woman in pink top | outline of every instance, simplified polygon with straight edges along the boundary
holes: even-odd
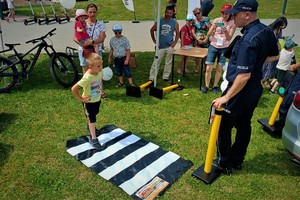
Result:
[[[218,57],[218,62],[214,81],[213,90],[214,94],[218,93],[218,86],[222,71],[222,67],[225,65],[226,59],[224,56],[224,53],[229,45],[232,38],[236,29],[234,22],[231,18],[231,15],[226,14],[225,11],[233,7],[232,5],[225,3],[222,7],[221,12],[223,17],[216,18],[213,23],[213,24],[207,34],[205,39],[203,41],[205,44],[210,38],[211,40],[210,45],[208,49],[208,53],[205,64],[206,64],[205,82],[206,86],[202,91],[202,93],[206,93],[209,91],[209,87],[211,78],[211,72],[216,59]]]

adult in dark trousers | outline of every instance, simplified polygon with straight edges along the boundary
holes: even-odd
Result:
[[[251,119],[254,111],[262,94],[263,90],[261,83],[262,75],[262,66],[268,56],[278,56],[277,41],[271,28],[261,23],[257,16],[258,1],[254,0],[237,0],[232,9],[225,11],[229,14],[232,14],[236,27],[242,28],[241,33],[244,35],[235,43],[228,66],[226,78],[229,83],[222,96],[212,101],[215,108],[223,107],[231,112],[227,112],[222,116],[217,143],[218,147],[218,164],[225,174],[231,175],[233,168],[241,170],[250,140],[251,134]],[[231,142],[232,130],[234,126],[236,129],[236,134],[234,143]]]
[[[157,73],[161,62],[164,56],[165,56],[165,64],[163,73],[163,77],[162,77],[164,81],[168,81],[171,73],[172,67],[172,59],[174,50],[174,46],[177,44],[179,37],[179,25],[177,21],[173,18],[172,17],[174,12],[174,8],[171,6],[167,6],[165,10],[165,17],[160,19],[160,24],[159,41],[157,41],[155,35],[155,31],[157,31],[157,23],[156,23],[151,27],[150,32],[153,43],[156,44],[156,48],[158,48],[158,57],[157,59],[155,58],[151,67],[150,71],[149,80],[153,80],[156,78],[155,69],[157,66]],[[175,34],[175,40],[174,37],[174,32]]]
[[[200,3],[201,4],[202,16],[203,16],[207,17],[211,11],[214,7],[214,5],[213,0],[201,0]]]

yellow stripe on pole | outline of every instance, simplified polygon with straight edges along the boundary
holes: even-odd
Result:
[[[168,91],[176,88],[179,87],[179,84],[176,84],[169,86],[162,89],[164,91],[162,92],[167,92]]]
[[[152,81],[149,81],[145,83],[141,85],[140,84],[140,89],[143,90],[144,89],[153,83]]]
[[[207,153],[205,162],[204,171],[205,173],[209,173],[211,172],[213,159],[215,153],[216,143],[218,135],[218,133],[222,117],[222,115],[216,113],[214,117],[214,121],[213,122],[211,131],[210,136]],[[221,108],[223,109],[219,109],[218,111],[222,111],[225,109]]]
[[[281,103],[283,102],[284,97],[280,96],[277,102],[270,118],[268,124],[273,126],[277,117]]]

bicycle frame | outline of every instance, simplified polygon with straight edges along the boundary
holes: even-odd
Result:
[[[15,63],[13,64],[18,64],[22,63],[23,60],[24,62],[24,58],[36,49],[37,49],[37,51],[34,56],[31,64],[30,65],[30,71],[27,73],[31,73],[43,49],[44,49],[46,53],[47,53],[50,58],[53,52],[54,53],[56,52],[53,47],[52,45],[48,45],[46,41],[43,40],[36,45],[30,49],[30,50],[23,54],[18,53],[16,49],[14,48],[12,49],[19,60],[17,63]],[[51,50],[51,52],[49,51],[48,50],[49,47]],[[22,64],[22,71],[24,67]]]

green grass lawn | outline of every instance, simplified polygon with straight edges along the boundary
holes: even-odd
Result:
[[[74,9],[66,10],[70,16],[74,16],[76,9],[81,8],[85,8],[88,3],[94,3],[99,7],[98,19],[105,20],[134,20],[134,13],[130,11],[125,8],[121,0],[95,0],[89,1],[77,2]],[[273,19],[277,18],[282,15],[282,9],[284,0],[260,0],[259,3],[258,16],[262,19]],[[135,11],[136,18],[139,20],[153,20],[154,11],[153,10],[152,0],[144,1],[146,0],[133,0]],[[300,14],[299,8],[299,4],[298,0],[288,0],[286,8],[285,15],[288,19],[299,18]],[[177,6],[177,19],[185,19],[187,10],[187,0],[182,1],[178,1]],[[210,18],[213,19],[220,16],[220,9],[224,2],[234,4],[235,0],[228,0],[226,1],[214,1],[215,7],[210,14]],[[22,6],[16,8],[16,14],[31,16],[31,11],[29,6]],[[37,16],[42,17],[43,13],[40,5],[34,5],[33,8]],[[59,5],[54,5],[57,15],[64,16],[63,8]],[[51,17],[53,13],[50,5],[44,5],[46,12]],[[162,0],[161,7],[161,14],[163,15],[165,7],[167,0]],[[155,0],[155,6],[157,6],[157,0]]]
[[[219,96],[211,92],[203,96],[199,91],[199,75],[188,74],[183,78],[176,74],[175,80],[181,79],[181,84],[185,86],[184,90],[168,92],[162,101],[148,95],[148,90],[143,91],[142,98],[127,97],[124,89],[116,88],[116,77],[105,83],[105,88],[108,98],[102,101],[100,114],[98,116],[98,127],[109,124],[113,124],[125,130],[129,130],[141,138],[154,143],[166,150],[175,152],[184,158],[192,161],[195,165],[170,187],[160,199],[299,199],[299,184],[300,169],[290,161],[290,156],[283,147],[281,139],[274,138],[262,131],[261,126],[257,123],[257,119],[269,117],[277,100],[278,96],[265,91],[254,114],[252,124],[253,132],[251,141],[242,171],[235,171],[231,177],[222,175],[212,185],[207,185],[191,176],[192,172],[204,163],[211,126],[207,124],[211,102],[215,98]],[[70,90],[61,88],[52,78],[49,71],[49,60],[45,55],[39,62],[30,77],[12,90],[11,94],[0,94],[0,188],[1,194],[0,199],[131,199],[125,192],[106,181],[69,155],[66,151],[65,145],[67,140],[89,134],[85,129],[86,123],[81,104],[72,94]],[[149,70],[153,60],[154,53],[138,53],[138,67],[132,70],[134,82],[139,85],[147,81]],[[162,87],[167,84],[158,79],[158,86]],[[299,58],[300,49],[297,47],[297,57]],[[193,66],[192,60],[189,64],[191,70]],[[103,61],[107,60],[106,53]]]

